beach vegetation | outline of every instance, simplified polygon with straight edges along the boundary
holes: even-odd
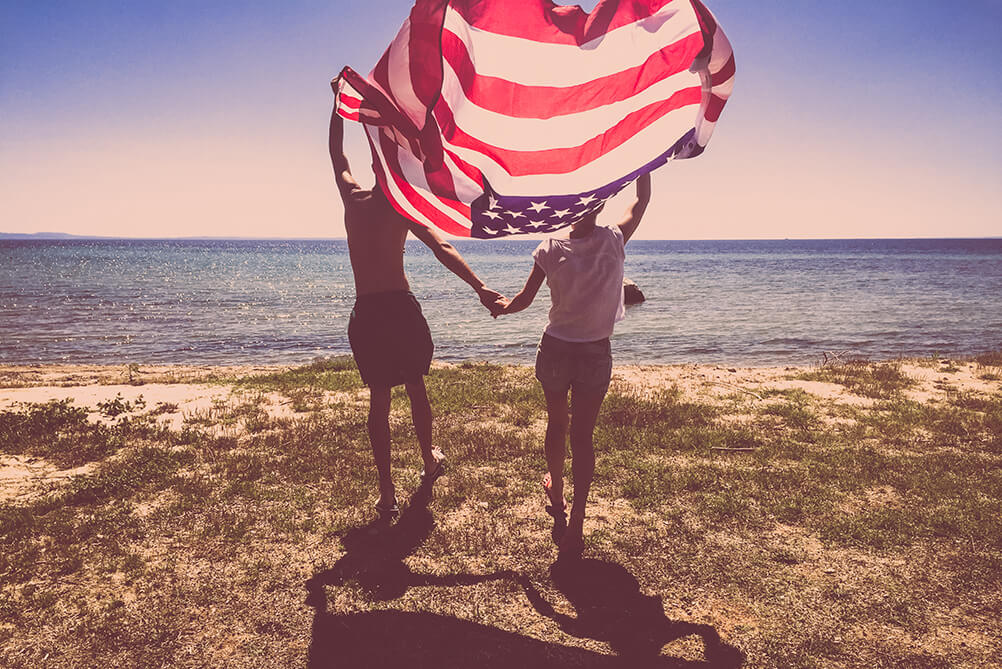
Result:
[[[912,380],[902,370],[899,362],[872,363],[851,361],[844,363],[828,364],[813,370],[796,374],[794,378],[802,380],[834,383],[844,386],[852,392],[868,398],[881,399],[890,399],[912,385]]]
[[[597,461],[586,528],[586,564],[633,581],[639,597],[602,600],[602,578],[577,594],[558,582],[550,518],[542,510],[544,399],[530,368],[482,363],[434,367],[426,382],[436,417],[434,439],[450,460],[427,509],[415,500],[422,466],[405,396],[397,389],[392,400],[393,473],[405,511],[391,530],[374,531],[376,480],[366,432],[366,402],[354,365],[338,360],[229,380],[232,395],[173,424],[157,422],[178,408],[116,407],[117,395],[100,412],[65,401],[20,405],[0,412],[0,451],[7,457],[28,455],[84,469],[65,478],[38,478],[28,494],[0,500],[0,665],[13,667],[144,666],[295,666],[322,664],[336,636],[339,652],[360,657],[359,644],[378,636],[381,661],[392,666],[447,666],[447,657],[423,642],[432,627],[449,637],[449,647],[488,668],[566,658],[564,666],[599,665],[623,649],[582,631],[594,619],[596,629],[660,630],[698,622],[744,656],[743,667],[985,667],[996,661],[1002,560],[1002,388],[925,378],[900,363],[858,363],[743,385],[748,392],[719,394],[679,383],[643,389],[617,379],[602,408],[595,431]],[[656,650],[667,665],[702,666],[707,653],[699,639],[683,636]],[[269,393],[290,398],[303,391],[305,410],[276,414]],[[813,380],[839,384],[845,393],[819,395]],[[558,625],[559,614],[577,625]]]
[[[995,351],[982,354],[974,357],[973,361],[977,367],[978,371],[978,378],[985,381],[997,381],[1002,380],[1002,351]]]
[[[327,358],[319,358],[310,364],[280,371],[252,375],[230,379],[220,379],[218,383],[227,383],[234,382],[237,387],[286,393],[299,393],[300,399],[304,391],[329,391],[333,392],[359,390],[363,385],[353,358],[349,356],[335,356]]]
[[[146,404],[141,394],[135,400],[129,401],[123,399],[119,392],[113,399],[97,402],[97,408],[102,415],[108,418],[114,418],[126,413],[130,413],[144,409]]]

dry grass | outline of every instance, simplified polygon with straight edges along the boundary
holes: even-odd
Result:
[[[27,494],[0,505],[0,665],[12,667],[202,666],[419,667],[999,667],[1002,599],[1002,383],[991,379],[998,357],[957,364],[976,365],[977,391],[917,377],[913,366],[886,363],[788,373],[789,381],[716,383],[716,392],[663,383],[652,389],[619,380],[606,401],[596,429],[597,472],[586,530],[586,560],[574,568],[557,565],[540,491],[543,400],[530,369],[479,364],[435,369],[427,381],[436,415],[436,438],[452,464],[429,502],[416,496],[391,528],[372,525],[375,479],[366,437],[364,393],[352,365],[340,359],[286,371],[254,370],[241,376],[201,375],[234,387],[232,399],[168,425],[161,420],[176,408],[111,398],[89,412],[66,402],[19,406],[0,413],[0,450],[5,457],[87,469],[71,478],[39,478]],[[403,393],[393,403],[394,473],[400,491],[416,491],[421,466]],[[298,407],[293,417],[272,415],[267,393],[279,393]],[[819,396],[808,389],[834,384],[846,392]]]

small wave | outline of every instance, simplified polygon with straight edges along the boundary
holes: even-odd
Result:
[[[764,346],[769,345],[809,346],[817,346],[821,343],[819,340],[800,338],[786,338],[781,337],[769,339],[759,343]]]

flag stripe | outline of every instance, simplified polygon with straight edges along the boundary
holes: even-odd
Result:
[[[728,59],[720,70],[711,73],[711,84],[715,87],[723,84],[734,77],[735,73],[735,62],[732,54]]]
[[[458,13],[465,22],[495,34],[519,37],[542,43],[582,46],[609,32],[647,17],[672,4],[674,0],[655,0],[648,3],[634,2],[622,3],[620,8],[610,4],[604,11],[593,12],[591,17],[577,6],[556,6],[551,3],[539,3],[518,1],[495,4],[472,1],[451,3],[450,9]]]
[[[458,215],[454,218],[440,206],[436,205],[422,180],[423,170],[419,162],[415,172],[413,164],[407,170],[401,164],[401,160],[412,161],[413,157],[408,155],[376,128],[371,128],[369,132],[370,146],[373,150],[374,155],[378,155],[383,178],[380,182],[389,200],[401,214],[426,226],[432,224],[450,234],[461,236],[469,236],[469,210],[467,206],[465,216]],[[441,199],[436,199],[441,206]],[[377,133],[374,139],[372,133]]]
[[[364,122],[380,185],[400,214],[455,235],[494,238],[524,232],[551,232],[589,214],[636,178],[674,158],[691,158],[702,152],[733,89],[735,67],[732,49],[715,18],[698,0],[601,0],[591,13],[545,0],[416,0],[411,13],[367,80],[345,68],[337,99],[338,114]]]
[[[712,122],[717,122],[727,100],[715,95],[712,95],[709,102],[707,109],[704,115],[706,120]]]
[[[685,106],[699,104],[702,92],[699,87],[690,87],[674,93],[667,99],[650,104],[628,114],[618,123],[599,135],[592,137],[580,145],[566,148],[551,148],[533,151],[517,150],[490,144],[468,134],[454,124],[449,108],[443,104],[436,105],[436,117],[443,130],[448,129],[443,134],[452,146],[463,147],[483,154],[502,166],[509,175],[516,176],[535,174],[550,174],[571,172],[596,159],[605,153],[617,147],[667,113]]]
[[[622,175],[632,172],[638,163],[645,164],[662,154],[672,141],[665,138],[680,138],[693,128],[693,108],[687,106],[666,114],[640,134],[634,136],[620,146],[605,153],[599,158],[573,172],[556,174],[531,174],[523,176],[513,176],[496,162],[480,153],[447,142],[445,148],[477,167],[495,190],[501,193],[529,196],[544,196],[554,194],[578,193],[596,189],[610,182],[615,178],[609,175]]]
[[[436,107],[436,115],[443,135],[448,139],[455,133],[452,123],[466,135],[472,136],[487,144],[526,151],[578,146],[608,130],[635,110],[669,98],[677,90],[702,86],[700,76],[686,70],[664,79],[625,100],[572,114],[549,118],[522,118],[484,109],[468,101],[450,69],[446,68],[442,97]],[[448,111],[445,116],[439,114],[438,107],[446,107]]]
[[[531,86],[566,87],[583,84],[642,65],[650,56],[693,34],[702,36],[692,6],[676,2],[659,13],[640,22],[621,27],[582,47],[541,43],[529,39],[496,34],[468,25],[456,11],[445,11],[442,49],[446,56],[461,43],[463,50],[476,55],[472,60],[479,74]],[[446,41],[448,35],[455,39]]]
[[[443,88],[449,87],[449,80],[459,85],[469,102],[481,108],[511,117],[546,119],[593,109],[625,100],[638,92],[679,73],[688,71],[688,64],[703,47],[703,37],[697,33],[688,35],[650,55],[643,64],[581,84],[566,86],[537,86],[482,74],[474,64],[465,45],[453,34],[446,32],[443,36],[443,53],[449,66],[446,70]]]

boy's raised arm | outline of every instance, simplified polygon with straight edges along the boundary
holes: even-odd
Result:
[[[329,150],[338,188],[343,200],[353,191],[361,188],[352,175],[347,157],[344,152],[343,145],[344,130],[342,117],[338,115],[335,107],[332,111],[329,132]],[[333,87],[336,82],[332,82]]]
[[[503,295],[487,287],[485,283],[472,270],[453,245],[439,235],[433,230],[412,221],[407,221],[410,232],[432,250],[437,260],[464,281],[474,288],[478,295],[481,303],[495,316],[499,314],[505,302]]]

